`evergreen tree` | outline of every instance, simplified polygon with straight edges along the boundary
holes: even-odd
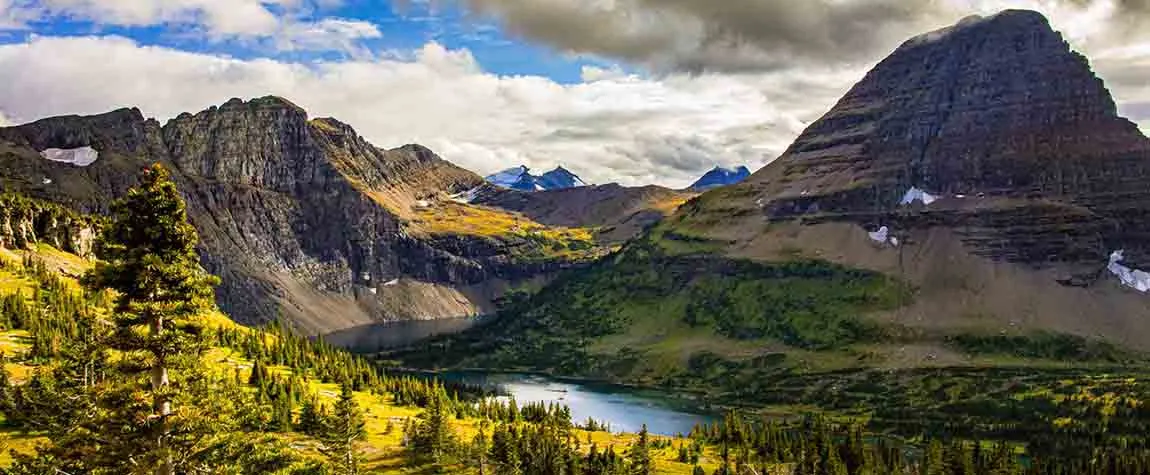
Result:
[[[7,415],[5,423],[11,424],[10,420],[16,409],[14,397],[14,392],[15,388],[10,381],[8,372],[6,368],[7,359],[3,352],[0,352],[0,413]]]
[[[924,458],[922,474],[927,475],[945,475],[945,470],[943,456],[943,451],[941,443],[936,439],[929,442]]]
[[[486,435],[487,421],[480,422],[479,430],[472,443],[471,450],[471,458],[472,464],[478,471],[479,475],[487,475],[487,462],[489,447],[488,440]]]
[[[420,416],[413,430],[408,448],[408,459],[414,465],[430,464],[433,471],[442,471],[451,463],[456,452],[457,444],[455,433],[450,424],[450,416],[446,408],[447,400],[444,394],[438,393],[431,398],[426,409]]]
[[[653,474],[653,465],[650,453],[649,432],[645,423],[639,432],[637,441],[632,446],[628,455],[631,461],[631,473],[635,475],[649,475]]]
[[[334,408],[333,414],[326,419],[323,432],[320,438],[323,443],[322,451],[334,468],[336,473],[342,475],[357,475],[360,471],[360,457],[355,448],[355,443],[365,436],[365,422],[358,406],[354,399],[351,383],[344,383],[341,387],[341,395]]]
[[[203,382],[198,370],[205,347],[197,314],[213,305],[213,286],[219,281],[201,268],[195,249],[198,239],[195,229],[188,223],[184,203],[165,169],[157,164],[144,171],[140,184],[111,205],[112,220],[103,230],[98,251],[102,260],[82,279],[87,287],[98,292],[107,287],[116,291],[113,319],[115,329],[107,345],[120,354],[119,372],[123,385],[103,395],[103,405],[109,410],[102,424],[115,435],[102,445],[101,455],[153,467],[156,474],[171,475],[177,471],[177,460],[199,452],[189,449],[210,434],[202,431],[211,414],[194,414],[195,408],[180,412],[174,403],[177,396],[191,394],[193,386]],[[183,380],[173,382],[173,376]]]

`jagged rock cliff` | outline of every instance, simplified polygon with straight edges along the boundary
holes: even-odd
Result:
[[[351,127],[332,119],[309,119],[305,111],[282,98],[268,97],[246,102],[236,99],[196,114],[183,114],[163,125],[130,108],[90,117],[60,117],[0,130],[0,180],[5,188],[70,206],[75,210],[98,213],[133,183],[140,168],[153,161],[169,165],[187,201],[190,218],[200,232],[202,261],[208,270],[222,277],[218,303],[232,316],[245,323],[264,321],[282,313],[309,331],[324,332],[383,320],[457,317],[489,312],[491,301],[511,283],[544,275],[578,263],[580,256],[556,255],[543,243],[503,229],[482,233],[452,229],[444,215],[459,209],[495,216],[496,210],[475,210],[448,197],[482,185],[482,178],[446,162],[425,148],[414,144],[387,151],[365,142]],[[87,167],[50,161],[38,155],[45,149],[91,147],[100,155]],[[519,216],[498,215],[516,229],[539,225]]]
[[[29,248],[39,243],[47,244],[59,249],[84,257],[92,257],[98,224],[95,220],[58,205],[13,195],[0,195],[0,247],[17,250]]]
[[[896,323],[927,329],[979,328],[997,332],[1042,329],[1110,339],[1143,348],[1150,348],[1150,296],[1129,287],[1108,265],[1113,252],[1124,249],[1122,265],[1135,269],[1150,269],[1150,141],[1131,122],[1118,116],[1111,96],[1084,57],[1074,52],[1041,14],[1028,11],[1008,11],[985,18],[972,17],[952,27],[909,40],[867,74],[825,116],[810,125],[784,154],[740,185],[708,193],[680,209],[667,236],[710,240],[732,256],[771,261],[802,255],[883,271],[916,285],[915,304],[885,316]]]

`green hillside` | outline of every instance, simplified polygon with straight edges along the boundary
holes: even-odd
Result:
[[[574,272],[534,294],[518,294],[503,302],[502,311],[485,324],[458,335],[443,337],[385,356],[405,365],[428,368],[478,368],[540,372],[655,387],[720,406],[737,406],[768,417],[796,417],[813,412],[845,420],[865,422],[869,430],[912,439],[940,436],[1000,440],[1043,445],[1044,434],[1081,430],[1118,445],[1141,439],[1150,422],[1150,385],[1144,355],[1104,342],[1058,333],[987,334],[974,328],[962,333],[934,333],[893,325],[873,316],[915,301],[917,289],[882,274],[795,256],[786,261],[756,262],[726,258],[711,252],[711,243],[672,227],[672,220],[593,268]],[[900,352],[946,352],[962,364],[941,359],[934,364],[906,364],[892,358]]]
[[[720,422],[674,437],[608,433],[595,419],[576,426],[565,407],[498,401],[474,387],[446,386],[435,379],[389,374],[367,360],[299,336],[281,324],[255,329],[238,326],[214,308],[210,277],[197,265],[194,235],[174,187],[161,168],[153,168],[127,197],[113,205],[98,247],[102,260],[92,261],[29,240],[21,250],[0,249],[0,415],[1,474],[92,473],[360,474],[485,473],[525,475],[721,474],[1030,473],[1133,473],[1150,455],[1140,444],[1148,428],[1144,384],[1137,378],[1098,377],[1064,382],[1057,391],[1031,386],[1029,395],[1011,393],[1023,406],[1042,409],[1042,400],[1070,413],[1046,424],[1041,409],[1026,426],[1007,425],[1011,433],[985,431],[1008,407],[983,406],[984,420],[918,417],[927,437],[898,437],[899,427],[885,435],[864,433],[862,417],[833,414],[760,419],[732,411]],[[773,339],[811,351],[872,337],[875,330],[853,313],[886,308],[907,297],[904,286],[876,275],[808,260],[768,267],[663,254],[654,247],[634,247],[610,263],[628,272],[604,274],[600,267],[572,275],[559,289],[587,281],[591,291],[613,286],[635,292],[590,294],[567,290],[552,297],[594,305],[598,294],[614,305],[640,302],[627,313],[566,326],[563,315],[516,330],[521,342],[544,341],[558,351],[592,358],[595,351],[622,353],[630,343],[609,340],[635,326],[657,322],[639,309],[662,301],[666,315],[684,320],[668,329],[734,359],[731,343]],[[489,364],[525,356],[561,366],[576,359],[544,359],[544,350],[499,345]],[[970,405],[961,395],[973,387],[930,380],[934,391]],[[701,266],[722,280],[679,280]],[[781,288],[766,308],[751,296]],[[856,394],[875,393],[876,388],[858,380],[849,390]],[[529,299],[511,299],[506,308],[528,311]],[[764,367],[779,363],[771,352],[754,358]],[[810,315],[847,315],[812,326]],[[689,366],[718,367],[692,353]],[[1084,447],[1076,437],[1084,432],[1101,435]],[[536,341],[531,335],[552,328],[563,330]],[[1029,434],[1026,445],[1005,437],[982,437]],[[911,400],[920,401],[929,395],[909,390]],[[607,374],[621,368],[598,366],[592,370]],[[794,388],[812,388],[812,382],[797,380]],[[573,343],[597,343],[583,352]]]

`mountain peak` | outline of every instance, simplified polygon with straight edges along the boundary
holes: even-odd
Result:
[[[749,170],[746,166],[739,166],[735,168],[726,168],[720,165],[717,165],[688,188],[693,191],[703,191],[722,186],[731,185],[743,181],[751,174]]]
[[[539,176],[531,175],[530,168],[525,165],[504,170],[486,177],[487,181],[498,186],[523,191],[544,191],[586,186],[586,183],[573,173],[561,166],[560,166]]]
[[[1045,16],[1037,11],[1017,9],[1008,9],[992,15],[969,15],[953,25],[918,35],[907,40],[899,49],[911,48],[947,39],[953,35],[970,33],[977,34],[986,34],[985,30],[997,30],[1016,33],[1023,31],[1027,31],[1056,34]]]

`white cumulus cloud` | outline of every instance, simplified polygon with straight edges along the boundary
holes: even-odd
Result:
[[[409,60],[370,59],[304,64],[263,59],[243,60],[142,45],[123,37],[33,38],[26,43],[0,46],[0,107],[12,120],[27,121],[51,115],[98,113],[125,106],[139,106],[146,114],[164,119],[221,103],[230,98],[279,94],[308,109],[313,116],[332,116],[351,124],[377,146],[392,147],[408,143],[423,143],[455,163],[483,174],[522,163],[540,169],[563,164],[590,181],[685,186],[710,166],[746,163],[755,168],[780,153],[800,130],[861,75],[861,71],[834,73],[812,70],[802,74],[821,81],[821,88],[794,91],[795,81],[776,76],[675,75],[654,79],[607,75],[593,82],[565,85],[537,76],[499,76],[483,72],[468,50],[451,50],[429,42]]]
[[[185,33],[199,34],[212,41],[222,41],[231,39],[262,41],[283,50],[298,50],[341,51],[360,56],[368,54],[358,43],[362,40],[382,37],[378,27],[368,21],[325,17],[313,19],[306,14],[339,5],[331,0],[0,0],[0,30],[25,28],[28,20],[62,18],[86,20],[101,26],[143,27],[160,26]]]

